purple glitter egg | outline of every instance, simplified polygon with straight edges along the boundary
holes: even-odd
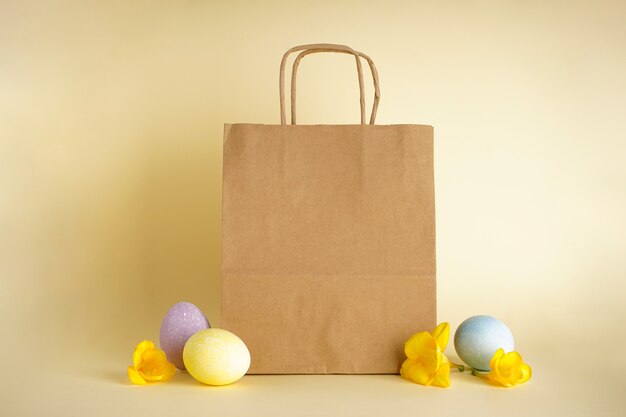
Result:
[[[167,359],[175,365],[178,369],[182,370],[186,369],[183,362],[183,351],[185,344],[189,338],[198,331],[210,328],[210,324],[205,316],[199,308],[193,304],[188,302],[179,302],[169,309],[162,322],[160,330],[160,347],[165,352]]]

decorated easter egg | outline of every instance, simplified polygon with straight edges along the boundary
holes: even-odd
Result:
[[[185,345],[183,353],[183,359],[188,372],[197,380],[203,383],[211,385],[225,385],[235,382],[245,375],[250,365],[250,353],[244,342],[237,335],[222,329],[212,328],[200,331],[191,336]]]
[[[179,370],[185,370],[183,358],[183,350],[186,342],[193,334],[201,330],[210,328],[210,324],[205,316],[199,308],[193,304],[188,302],[179,302],[169,309],[162,322],[160,330],[160,347],[165,352],[167,359],[175,365]]]
[[[479,315],[468,318],[462,323],[455,332],[454,341],[455,349],[460,358],[468,365],[478,370],[490,370],[489,363],[495,352],[500,348],[504,349],[505,353],[514,350],[514,339],[512,334],[508,327],[501,321],[493,317],[485,315]]]

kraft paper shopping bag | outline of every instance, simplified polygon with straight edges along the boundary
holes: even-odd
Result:
[[[252,359],[250,373],[286,374],[301,373],[397,373],[402,362],[404,341],[415,332],[432,329],[436,322],[435,218],[433,167],[433,127],[425,125],[374,125],[380,95],[376,67],[367,55],[342,45],[314,44],[291,48],[282,59],[280,73],[281,125],[226,124],[224,132],[223,180],[222,294],[221,326],[239,335],[249,347]],[[361,94],[361,125],[295,125],[295,73],[302,57],[315,52],[339,52],[355,56]],[[369,63],[376,90],[370,123],[366,125],[361,58]],[[285,114],[284,71],[288,54],[302,50],[294,62],[291,95],[292,124],[287,124]]]

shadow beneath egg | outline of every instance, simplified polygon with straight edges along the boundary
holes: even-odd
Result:
[[[197,389],[220,389],[225,390],[232,389],[233,386],[237,386],[237,389],[242,389],[245,385],[244,379],[232,384],[220,386],[214,386],[201,383],[197,381],[186,371],[177,370],[174,376],[169,380],[165,382],[161,382],[149,383],[145,385],[137,385],[130,382],[126,373],[120,372],[106,371],[94,376],[99,380],[104,381],[112,384],[132,387],[155,386],[167,385],[170,386],[178,386],[193,387]]]

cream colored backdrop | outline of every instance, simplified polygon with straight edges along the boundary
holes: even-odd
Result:
[[[30,398],[24,390],[44,369],[122,382],[133,344],[144,338],[157,339],[160,320],[171,304],[184,299],[196,303],[215,325],[219,323],[219,290],[222,131],[224,122],[278,123],[278,64],[283,51],[296,44],[316,42],[345,43],[370,55],[378,65],[382,93],[378,123],[422,123],[435,125],[439,321],[448,320],[454,329],[465,317],[482,313],[500,317],[513,329],[520,350],[530,364],[557,363],[563,379],[571,375],[618,379],[626,370],[624,355],[608,356],[623,349],[626,279],[626,3],[619,1],[447,1],[304,1],[177,1],[166,2],[2,1],[0,5],[0,287],[1,354],[12,376],[0,382],[3,409],[21,411],[17,398]],[[299,123],[358,123],[358,92],[353,60],[347,56],[315,55],[303,61],[299,75]],[[605,402],[625,387],[623,381],[589,397],[589,404]],[[366,96],[371,105],[371,82]]]

